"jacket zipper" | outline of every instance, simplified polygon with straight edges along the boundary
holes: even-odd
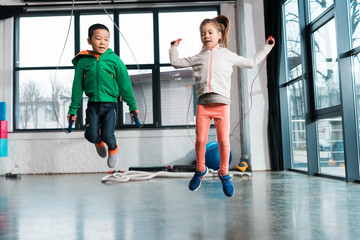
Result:
[[[100,101],[99,100],[99,76],[98,78],[99,72],[99,62],[98,64],[99,59],[97,59],[96,62],[96,74],[97,84],[96,88],[97,86],[97,91],[96,102]]]
[[[210,92],[210,87],[211,73],[212,62],[213,48],[211,50],[210,61],[209,68],[209,72],[208,87],[208,92]]]

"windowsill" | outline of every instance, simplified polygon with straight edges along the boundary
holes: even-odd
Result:
[[[125,138],[149,138],[172,137],[189,137],[188,129],[132,129],[130,130],[116,130],[115,133],[116,137]],[[58,139],[56,140],[63,139],[80,139],[84,138],[84,131],[80,130],[78,131],[76,130],[67,135],[65,132],[12,132],[8,133],[8,140],[51,140]],[[214,136],[216,135],[216,128],[209,128],[209,135]],[[191,137],[195,138],[195,129],[189,129]]]

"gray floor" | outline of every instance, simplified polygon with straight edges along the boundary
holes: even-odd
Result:
[[[20,180],[13,180],[0,177],[0,239],[78,239],[154,239],[158,240],[187,239],[271,239],[275,240],[286,239],[360,239],[360,184],[348,184],[342,181],[308,176],[293,172],[255,172],[251,178],[236,177],[232,180],[237,191],[232,199],[223,195],[221,184],[216,178],[205,179],[197,192],[192,192],[187,189],[188,179],[154,179],[150,181],[108,184],[102,183],[100,178],[107,174],[90,174],[29,176],[23,175]]]

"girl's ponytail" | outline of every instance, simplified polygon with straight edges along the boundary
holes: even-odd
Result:
[[[230,23],[229,18],[223,15],[220,15],[212,19],[214,20],[218,23],[220,30],[222,34],[222,37],[219,42],[220,46],[228,48],[228,37],[230,30]]]

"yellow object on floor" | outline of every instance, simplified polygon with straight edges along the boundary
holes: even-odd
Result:
[[[242,161],[241,163],[237,164],[236,165],[236,169],[238,169],[240,171],[245,172],[248,167],[248,164],[246,162]]]

